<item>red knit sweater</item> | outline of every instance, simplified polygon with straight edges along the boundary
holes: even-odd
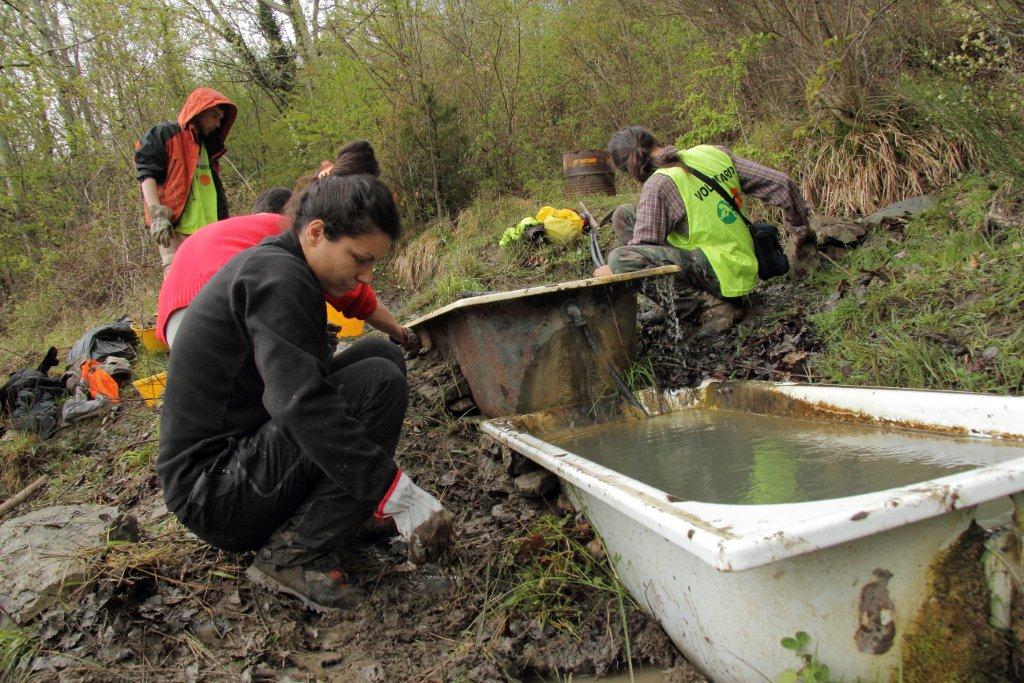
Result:
[[[279,234],[286,226],[284,217],[277,214],[261,213],[231,218],[207,225],[188,237],[177,250],[172,263],[167,272],[159,294],[157,313],[156,336],[166,343],[164,334],[168,318],[174,312],[188,306],[196,295],[221,267],[239,253],[258,244],[267,237]],[[347,317],[365,320],[377,309],[377,299],[371,286],[362,283],[337,299],[325,296],[325,300]]]

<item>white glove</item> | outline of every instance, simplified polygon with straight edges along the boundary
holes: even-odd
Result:
[[[170,208],[159,204],[149,206],[150,224],[149,230],[150,235],[154,242],[161,246],[166,247],[170,245],[174,233],[174,229],[171,220],[174,216]]]
[[[391,487],[378,506],[376,516],[380,519],[393,518],[400,535],[408,544],[409,559],[415,563],[420,563],[448,544],[451,536],[453,517],[432,495],[415,485],[403,471],[399,470]]]

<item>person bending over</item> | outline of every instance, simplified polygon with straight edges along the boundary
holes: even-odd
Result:
[[[281,214],[288,212],[293,196],[297,201],[302,191],[318,176],[310,174],[297,181],[295,193],[284,188],[272,188],[259,195],[253,207],[253,214],[220,221],[201,229],[180,247],[174,261],[168,269],[158,297],[156,336],[173,348],[178,328],[188,306],[199,291],[225,263],[242,251],[258,244],[264,239],[278,234],[290,224]],[[339,297],[324,296],[327,302],[348,318],[364,320],[405,347],[415,339],[409,329],[399,324],[386,306],[377,299],[375,291],[369,283],[358,283],[353,289]],[[362,173],[380,174],[373,147],[367,141],[355,141],[342,146],[330,170],[333,175],[341,176]]]
[[[703,302],[702,333],[719,332],[729,327],[742,314],[744,298],[758,282],[758,268],[748,227],[714,188],[708,186],[688,169],[695,169],[719,182],[742,209],[743,194],[753,196],[782,209],[790,233],[799,244],[813,236],[808,227],[808,207],[795,183],[786,174],[734,155],[725,147],[701,145],[682,150],[661,143],[641,126],[630,126],[615,133],[607,146],[615,167],[643,185],[637,206],[621,204],[613,214],[612,224],[620,246],[610,252],[607,265],[593,271],[595,276],[625,273],[665,265],[678,265],[682,271],[676,275],[674,304],[680,321],[696,313]]]

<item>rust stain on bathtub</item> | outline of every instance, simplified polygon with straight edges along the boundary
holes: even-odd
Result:
[[[864,585],[860,593],[858,613],[859,617],[858,628],[853,638],[860,652],[877,655],[885,653],[891,648],[896,633],[895,616],[895,608],[888,590],[888,583],[893,574],[886,569],[876,568],[873,573],[874,579]]]

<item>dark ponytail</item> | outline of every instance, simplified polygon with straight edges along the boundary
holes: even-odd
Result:
[[[374,176],[380,176],[380,167],[375,155],[375,151],[370,142],[365,140],[357,140],[345,144],[341,146],[329,172],[333,176],[344,176],[362,174],[368,174]],[[297,179],[290,198],[283,211],[287,216],[295,216],[299,202],[304,192],[320,177],[318,171],[301,176]]]
[[[640,183],[645,182],[658,168],[682,165],[678,150],[673,146],[663,146],[651,133],[641,126],[631,126],[615,132],[608,144],[608,150],[615,168],[626,173]],[[654,148],[662,148],[658,154],[653,153]]]
[[[330,171],[330,175],[343,176],[348,175],[365,174],[380,176],[380,167],[374,149],[369,141],[362,140],[347,143],[340,148]]]
[[[319,219],[324,222],[326,239],[333,241],[343,236],[355,236],[378,231],[397,241],[401,232],[400,216],[391,192],[375,175],[365,174],[339,176],[331,174],[312,182],[298,200],[292,227],[294,233],[299,234],[311,221]]]

